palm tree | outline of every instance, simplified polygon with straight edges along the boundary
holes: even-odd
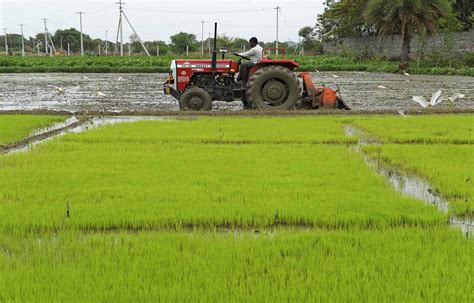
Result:
[[[367,21],[375,26],[380,36],[400,34],[403,41],[399,68],[402,70],[407,70],[409,64],[410,44],[415,33],[418,32],[424,32],[427,36],[437,33],[437,20],[451,10],[450,0],[369,0],[365,14]]]

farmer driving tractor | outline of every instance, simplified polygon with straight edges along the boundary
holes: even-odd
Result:
[[[255,36],[249,39],[249,44],[251,48],[248,52],[238,53],[239,56],[248,58],[250,62],[240,64],[240,71],[236,80],[236,84],[242,85],[247,83],[249,71],[258,61],[262,59],[263,55],[263,48],[258,44],[258,40]]]

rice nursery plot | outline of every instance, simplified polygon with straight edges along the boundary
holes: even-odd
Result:
[[[149,229],[170,226],[176,227],[197,226],[238,226],[307,225],[325,228],[380,227],[404,225],[432,225],[443,224],[448,220],[435,209],[399,195],[385,185],[385,181],[370,170],[362,159],[344,145],[296,144],[194,144],[178,142],[164,142],[152,139],[165,136],[172,122],[146,122],[113,126],[76,135],[69,135],[39,147],[33,153],[12,155],[0,158],[0,226],[11,228],[23,227],[27,229],[58,228],[65,225],[82,229]],[[185,121],[173,124],[175,128],[183,127],[182,131],[197,138],[202,135],[199,127],[192,128],[193,122]],[[66,206],[69,202],[71,209],[71,219],[65,222]],[[134,137],[139,131],[143,131],[142,138]],[[314,137],[319,133],[315,128]]]
[[[419,301],[436,302],[472,302],[474,295],[472,291],[474,268],[472,261],[474,246],[472,241],[462,237],[457,231],[440,228],[428,229],[401,228],[381,231],[313,231],[279,230],[257,234],[236,232],[223,233],[211,232],[108,233],[91,234],[75,233],[15,235],[3,239],[0,261],[0,301],[102,301],[231,302],[309,302],[347,301],[366,302],[390,301],[395,302]]]
[[[388,144],[381,147],[368,146],[363,149],[373,157],[379,157],[391,166],[399,167],[416,175],[424,178],[436,188],[433,189],[440,192],[451,204],[453,213],[457,215],[474,215],[474,145],[450,145],[446,144],[434,145],[422,145],[414,144],[399,146],[401,145]]]
[[[474,242],[448,225],[448,217],[434,207],[396,193],[381,176],[376,174],[353,148],[358,138],[344,136],[344,127],[359,118],[348,117],[237,118],[233,117],[172,121],[146,121],[108,126],[78,134],[69,134],[35,147],[30,152],[0,156],[0,301],[134,301],[226,302],[389,301],[422,301],[473,302]],[[391,144],[364,148],[370,155],[374,147],[382,150],[383,159],[412,162],[419,172],[434,171],[431,181],[456,193],[463,192],[472,194],[467,187],[456,187],[455,182],[472,163],[472,145],[426,145],[434,163],[408,157],[417,152],[426,153],[413,144]],[[456,164],[449,168],[436,153],[450,155]]]
[[[32,133],[35,129],[44,128],[56,123],[62,122],[67,118],[62,116],[47,116],[25,115],[0,115],[0,144],[6,144],[14,142],[25,138]]]
[[[474,144],[474,115],[442,115],[438,116],[428,115],[423,116],[411,116],[407,117],[395,116],[384,116],[355,118],[351,123],[365,131],[370,135],[377,137],[384,143],[408,143],[431,144],[451,143],[454,144]]]
[[[282,117],[278,118],[262,117],[203,118],[187,120],[171,120],[161,123],[138,122],[133,128],[126,124],[119,124],[113,127],[103,129],[99,132],[89,132],[78,137],[69,137],[64,140],[80,140],[85,143],[101,142],[99,143],[114,142],[123,144],[128,143],[223,143],[241,144],[250,143],[257,144],[262,143],[283,144],[304,143],[356,143],[357,139],[346,136],[343,131],[343,118],[330,117]]]

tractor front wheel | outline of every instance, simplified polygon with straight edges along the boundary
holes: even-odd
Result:
[[[197,111],[210,111],[212,108],[212,98],[208,92],[203,89],[196,87],[192,87],[194,88],[187,89],[182,95],[179,101],[180,106],[180,110]]]
[[[293,108],[299,99],[301,94],[301,90],[299,82],[294,73],[289,69],[282,66],[275,65],[262,68],[255,72],[248,82],[246,95],[250,104],[255,105],[258,109],[267,110],[288,110]]]

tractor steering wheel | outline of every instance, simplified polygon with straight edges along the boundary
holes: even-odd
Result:
[[[232,54],[241,58],[242,59],[249,60],[250,62],[250,58],[243,56],[236,52],[233,52]]]

